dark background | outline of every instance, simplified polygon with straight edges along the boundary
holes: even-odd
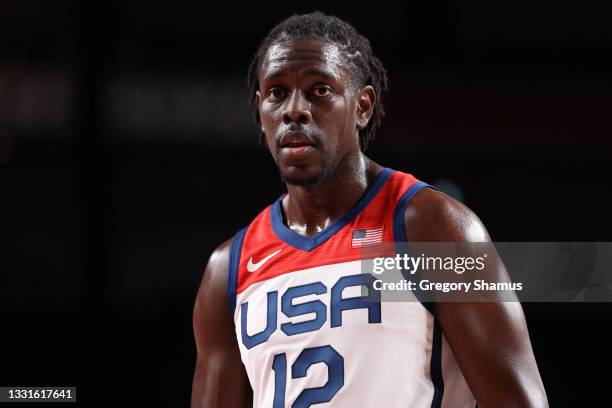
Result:
[[[284,190],[271,159],[257,143],[257,129],[251,122],[247,98],[246,69],[260,39],[277,22],[292,13],[320,9],[346,19],[368,38],[389,71],[392,90],[384,97],[388,114],[368,156],[387,166],[412,173],[423,180],[460,189],[464,202],[480,216],[495,241],[610,241],[612,90],[610,86],[612,32],[609,9],[595,3],[546,1],[382,2],[293,5],[283,2],[235,3],[124,1],[0,0],[0,296],[0,385],[78,386],[79,406],[114,406],[120,398],[134,406],[188,406],[195,355],[191,324],[191,308],[206,260],[217,244],[230,237]],[[609,325],[612,321],[612,304],[524,304],[534,349],[552,407],[604,405],[610,378],[597,372],[611,365]]]

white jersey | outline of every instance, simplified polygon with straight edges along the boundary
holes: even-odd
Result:
[[[301,236],[284,225],[280,199],[260,213],[248,227],[237,233],[232,242],[228,280],[228,293],[242,359],[254,394],[253,406],[257,408],[350,407],[420,408],[431,407],[474,408],[475,402],[429,304],[417,302],[384,302],[372,289],[373,275],[361,273],[362,247],[406,240],[404,214],[410,199],[427,185],[408,174],[385,168],[377,177],[352,210],[336,222],[314,236]],[[363,286],[368,288],[368,297],[361,296]]]

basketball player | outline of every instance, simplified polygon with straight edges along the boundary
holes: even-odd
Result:
[[[304,407],[475,407],[546,407],[547,400],[531,346],[520,303],[438,303],[365,301],[353,289],[372,286],[371,275],[360,273],[361,246],[397,241],[432,242],[486,242],[491,240],[478,218],[463,205],[408,174],[380,166],[362,153],[382,120],[381,92],[387,88],[386,70],[373,54],[368,41],[344,21],[318,13],[290,17],[276,26],[262,42],[250,66],[248,78],[256,122],[287,186],[287,193],[257,215],[251,223],[215,250],[207,265],[195,304],[193,319],[197,349],[197,360],[193,382],[192,407],[216,408],[255,407],[259,408]]]

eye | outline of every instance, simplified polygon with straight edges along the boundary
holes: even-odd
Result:
[[[327,96],[332,93],[332,89],[329,85],[320,84],[313,87],[312,93],[314,96],[321,97]]]
[[[267,97],[272,100],[279,100],[283,98],[285,94],[285,92],[282,88],[278,87],[274,87],[270,89],[269,89],[267,93]]]

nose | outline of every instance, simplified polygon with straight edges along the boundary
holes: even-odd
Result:
[[[309,124],[312,120],[312,115],[310,109],[311,106],[309,101],[300,90],[294,90],[291,94],[287,101],[286,108],[282,115],[283,122],[287,125],[293,122],[304,124]]]

